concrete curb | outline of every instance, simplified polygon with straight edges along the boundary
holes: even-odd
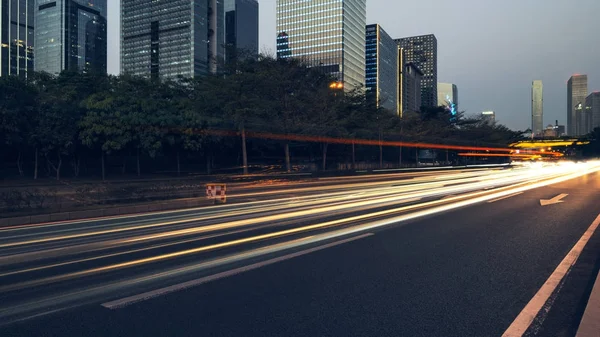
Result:
[[[214,201],[206,198],[195,198],[193,199],[178,199],[156,203],[105,208],[67,212],[46,214],[8,218],[0,219],[0,227],[5,227],[45,223],[98,218],[125,215],[131,215],[172,210],[183,209],[214,205]]]
[[[577,332],[576,337],[600,337],[600,272],[597,277],[589,299],[583,316],[581,321]]]

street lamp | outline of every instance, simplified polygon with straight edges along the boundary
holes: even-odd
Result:
[[[343,82],[332,82],[329,87],[330,89],[339,90],[340,90],[344,88]]]

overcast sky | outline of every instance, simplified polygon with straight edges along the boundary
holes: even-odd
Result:
[[[589,79],[588,88],[589,92],[600,90],[600,21],[597,16],[600,11],[600,0],[417,0],[367,0],[367,23],[378,23],[394,38],[432,33],[436,35],[438,42],[438,81],[455,83],[458,87],[459,109],[474,114],[487,110],[495,110],[498,121],[513,129],[528,129],[531,123],[531,82],[535,79],[542,79],[544,87],[544,124],[553,124],[557,118],[560,124],[566,124],[566,82],[573,73],[587,74]],[[275,12],[276,0],[260,0],[260,41],[261,51],[273,52],[275,48]],[[119,0],[109,0],[109,58],[108,63],[109,73],[119,73]]]

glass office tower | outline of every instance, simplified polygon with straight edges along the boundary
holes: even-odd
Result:
[[[544,131],[543,118],[543,84],[541,80],[535,80],[532,84],[532,95],[531,93],[532,101],[531,106],[532,120],[532,124],[531,129],[534,136],[543,136]]]
[[[587,86],[588,80],[587,75],[583,75],[575,74],[568,80],[567,87],[567,132],[569,136],[579,136],[583,135],[582,115],[584,110],[585,100],[588,94]]]
[[[586,108],[586,133],[592,132],[596,128],[600,128],[600,92],[596,91],[591,93],[586,99],[585,110]]]
[[[223,63],[225,51],[224,44],[224,8],[222,0],[205,0],[199,1],[183,0],[158,1],[154,0],[121,0],[121,62],[122,72],[133,75],[159,78],[175,78],[179,76],[190,77],[212,73],[216,73],[218,66]]]
[[[365,46],[366,52],[366,63],[365,82],[367,97],[372,100],[377,107],[382,107],[399,115],[400,113],[398,94],[399,90],[400,76],[398,54],[398,44],[377,24],[367,25],[365,30],[366,40]]]
[[[439,106],[444,106],[448,107],[452,111],[456,111],[458,108],[458,90],[456,85],[452,83],[437,83],[437,95],[438,99],[437,102]]]
[[[35,31],[35,40],[36,54],[34,65],[35,71],[44,71],[50,73],[58,73],[65,70],[107,72],[107,0],[38,0],[35,9],[35,25],[42,28]]]
[[[258,23],[259,15],[259,5],[257,0],[225,0],[225,30],[226,58],[228,62],[234,60],[240,51],[245,56],[254,56],[258,55],[259,49],[258,38],[259,40],[259,27]]]
[[[28,72],[33,71],[34,52],[34,10],[35,0],[0,0],[0,76],[13,75],[17,75],[21,77],[26,77]]]
[[[366,15],[366,0],[315,0],[309,1],[287,0],[277,0],[277,53],[280,58],[293,57],[303,59],[309,66],[319,67],[324,71],[333,75],[344,84],[346,91],[365,85],[365,37]]]

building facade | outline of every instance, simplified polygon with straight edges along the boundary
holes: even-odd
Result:
[[[592,132],[596,128],[600,127],[600,92],[596,91],[587,96],[585,105],[586,109],[586,113],[588,118],[587,125],[587,130],[586,134]]]
[[[422,105],[421,96],[422,92],[421,85],[423,74],[419,68],[414,64],[405,62],[404,53],[403,49],[398,46],[398,53],[400,76],[400,86],[399,91],[400,103],[399,101],[400,109],[399,116],[402,117],[407,113],[415,112],[419,112]]]
[[[317,0],[309,1],[287,0],[277,0],[276,14],[277,18],[277,54],[279,58],[298,58],[304,61],[308,66],[321,68],[324,72],[332,74],[339,81],[343,83],[345,90],[351,90],[365,85],[365,37],[366,15],[366,0]]]
[[[534,135],[534,136],[541,135],[545,132],[543,125],[543,84],[541,80],[536,80],[532,82],[531,97],[531,112],[532,120],[531,129]]]
[[[496,116],[494,111],[485,111],[481,113],[481,117],[483,121],[489,124],[494,124],[496,120]]]
[[[366,25],[366,42],[365,44],[366,56],[365,86],[368,99],[372,100],[377,107],[381,107],[400,115],[399,101],[398,97],[400,81],[400,73],[398,69],[399,62],[398,57],[398,47],[395,41],[377,24]]]
[[[558,131],[556,127],[554,125],[550,124],[542,131],[544,132],[534,135],[537,137],[550,138],[554,138],[558,137],[557,131]]]
[[[229,62],[235,60],[240,52],[243,56],[252,57],[258,55],[259,51],[259,5],[257,0],[225,0],[225,31],[226,61]]]
[[[34,44],[36,51],[34,62],[34,70],[57,74],[64,70],[75,71],[89,71],[106,73],[107,69],[107,0],[37,0],[34,10],[34,16],[35,26],[42,28],[35,30]]]
[[[458,90],[456,85],[451,83],[437,83],[437,98],[438,96],[437,104],[440,106],[446,106],[451,112],[454,116],[458,110]]]
[[[164,78],[191,77],[212,73],[216,73],[220,65],[224,63],[225,50],[224,39],[224,5],[222,0],[206,0],[200,1],[184,0],[157,1],[153,0],[121,0],[121,68],[123,73],[154,78]]]
[[[580,75],[578,74],[571,76],[567,83],[567,132],[569,136],[579,136],[583,134],[583,126],[582,114],[584,110],[585,100],[587,96],[587,81],[588,83],[587,75]]]
[[[432,34],[419,36],[409,37],[398,39],[396,41],[404,51],[405,63],[412,63],[418,67],[424,75],[421,83],[422,101],[423,106],[434,107],[438,107],[437,82],[437,38]]]
[[[34,63],[34,12],[35,0],[0,0],[0,76],[14,75],[26,78],[28,73],[33,71]]]

